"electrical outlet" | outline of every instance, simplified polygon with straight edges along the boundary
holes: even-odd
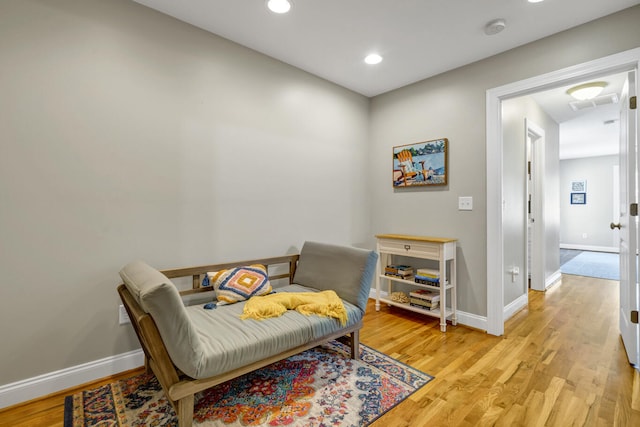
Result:
[[[124,306],[122,305],[123,304],[119,305],[119,323],[120,325],[130,323],[130,319],[126,310]]]
[[[512,278],[512,282],[516,282],[516,276],[520,274],[519,267],[515,266],[514,266],[507,272],[511,274]]]

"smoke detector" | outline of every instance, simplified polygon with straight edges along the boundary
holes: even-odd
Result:
[[[497,34],[503,30],[504,30],[506,26],[506,22],[504,19],[500,18],[499,19],[495,19],[489,22],[485,25],[484,31],[486,35],[493,35]]]

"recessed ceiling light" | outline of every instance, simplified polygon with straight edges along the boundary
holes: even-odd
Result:
[[[567,90],[567,93],[576,99],[581,100],[588,100],[594,98],[600,94],[603,90],[607,83],[602,81],[596,81],[575,86]]]
[[[528,2],[532,3],[536,3],[544,1],[545,0],[528,0]]]
[[[290,0],[267,0],[267,6],[271,11],[275,13],[282,14],[286,13],[290,10],[292,5]]]
[[[379,64],[383,59],[379,54],[373,53],[368,55],[367,55],[364,60],[366,64],[372,65]]]

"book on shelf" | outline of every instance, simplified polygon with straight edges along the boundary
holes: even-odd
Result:
[[[387,265],[385,268],[385,272],[391,273],[394,274],[401,274],[405,275],[409,274],[413,274],[413,267],[406,265]]]
[[[407,275],[398,274],[385,272],[385,276],[392,277],[396,277],[398,278],[407,280],[411,280],[413,276],[411,274]]]
[[[413,269],[411,266],[403,265],[386,265],[384,274],[387,276],[396,277],[403,279],[410,279],[413,275]]]
[[[434,286],[439,286],[440,278],[440,274],[439,270],[421,268],[417,270],[414,279],[416,283],[426,284]]]
[[[422,268],[418,268],[420,269],[417,269],[416,274],[424,277],[427,277],[435,279],[439,279],[440,275],[440,271],[438,270]]]
[[[409,297],[409,302],[413,304],[431,308],[431,307],[436,308],[439,306],[439,301],[432,302],[418,298],[413,297]]]
[[[417,274],[414,276],[414,280],[416,283],[429,285],[432,286],[440,286],[440,280],[438,279],[434,279],[429,277],[421,276]]]
[[[410,303],[426,307],[430,307],[437,308],[439,305],[439,301],[432,302],[425,300],[413,297],[410,297],[409,300]]]
[[[418,289],[410,292],[409,294],[410,298],[415,298],[429,302],[433,303],[440,301],[440,296],[439,292],[430,291],[425,289]]]
[[[439,304],[437,304],[433,306],[426,306],[422,304],[417,303],[410,301],[409,305],[414,307],[419,308],[423,310],[430,311],[436,310],[439,308]]]

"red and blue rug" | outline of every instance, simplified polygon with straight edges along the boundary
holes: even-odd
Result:
[[[349,347],[336,341],[304,352],[214,387],[197,395],[194,411],[194,425],[223,427],[232,426],[367,426],[430,381],[432,377],[366,346],[361,345],[361,360],[349,359]],[[100,425],[131,427],[156,426],[177,426],[177,417],[153,374],[143,374],[90,390],[86,390],[67,397],[65,403],[65,427],[74,427]]]

